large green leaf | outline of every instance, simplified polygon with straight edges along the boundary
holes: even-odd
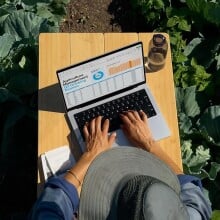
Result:
[[[0,16],[1,14],[0,19],[0,23],[4,21],[8,15],[8,12],[5,10],[1,8],[0,9]],[[0,34],[3,34],[2,30],[0,30]]]
[[[36,14],[37,15],[43,18],[47,18],[46,19],[54,24],[55,27],[56,25],[58,29],[59,23],[63,17],[65,13],[63,12],[65,11],[60,12],[60,13],[58,12],[54,13],[53,10],[54,10],[50,5],[46,5],[43,3],[37,3],[36,8],[37,9]]]
[[[210,163],[211,167],[209,171],[209,172],[204,169],[201,169],[201,172],[199,176],[201,179],[208,178],[210,179],[208,180],[215,180],[219,171],[220,171],[220,164],[219,164],[215,162],[212,162]]]
[[[208,21],[217,25],[220,25],[220,6],[218,2],[209,2],[205,0],[186,0],[186,2],[188,6],[192,11],[197,13],[201,16]]]
[[[201,132],[205,133],[211,138],[212,142],[220,146],[220,107],[219,105],[217,106],[212,106],[206,109],[206,110],[202,115],[200,119],[198,120],[197,124]]]
[[[0,26],[6,34],[7,33],[8,33],[14,36],[15,36],[16,40],[20,40],[24,38],[32,38],[37,39],[42,28],[44,28],[44,29],[48,26],[45,19],[35,15],[34,13],[22,11],[23,10],[19,10],[14,12],[7,17]]]
[[[209,148],[205,149],[202,145],[196,147],[192,145],[192,141],[191,140],[187,140],[183,142],[181,146],[182,154],[182,158],[184,170],[185,173],[198,176],[202,179],[208,178],[210,180],[215,180],[219,171],[220,171],[220,164],[219,164],[215,162],[210,162],[210,167],[208,172],[207,170],[207,166],[206,166],[209,162],[210,158],[211,160],[210,150]]]
[[[183,132],[183,135],[185,134],[189,134],[193,133],[193,126],[192,121],[187,115],[183,113],[179,113],[178,116],[178,120],[179,124],[180,134],[182,134],[181,132]]]
[[[176,86],[185,88],[187,87],[196,85],[198,91],[206,91],[206,93],[210,93],[210,95],[213,91],[212,82],[213,77],[211,74],[207,73],[205,68],[201,65],[198,65],[196,59],[194,58],[192,58],[190,64],[191,65],[184,65],[186,66],[178,65],[178,69],[175,71],[174,78]]]
[[[182,88],[177,87],[176,90],[176,91],[177,109],[179,113],[185,113],[186,116],[194,117],[199,114],[200,114],[200,106],[198,105],[196,89],[196,86],[190,86],[192,87]]]
[[[5,14],[9,14],[16,10],[16,2],[18,1],[15,0],[14,2],[12,1],[5,1],[4,4],[2,4],[0,8],[2,11],[3,12],[5,13],[1,14],[1,16]]]
[[[208,2],[207,7],[204,8],[204,16],[208,21],[218,25],[220,25],[220,7],[219,3]]]
[[[219,164],[215,162],[211,162],[211,168],[209,174],[210,178],[214,180],[215,179],[217,175],[220,170],[220,164]]]
[[[189,151],[188,154],[189,154],[187,158],[184,159],[184,161],[187,165],[189,167],[195,172],[198,170],[199,170],[204,166],[205,166],[207,162],[210,158],[210,153],[209,149],[204,149],[204,147],[202,145],[197,147],[196,150],[195,155],[193,155],[193,151],[192,151],[188,148],[187,147],[189,147],[189,145],[184,149]]]
[[[209,149],[205,149],[202,145],[196,147],[195,152],[194,152],[192,148],[192,144],[191,140],[188,140],[183,142],[181,147],[182,153],[182,159],[184,168],[184,172],[195,175],[199,176],[203,174],[202,171],[202,170],[207,164],[211,156],[210,155],[210,151]]]
[[[218,34],[213,34],[213,35],[200,38],[194,38],[186,47],[184,51],[184,54],[190,58],[196,58],[197,63],[201,65],[207,69],[212,65],[216,65],[217,55],[218,57],[220,45],[220,40]],[[205,50],[205,54],[204,52]]]
[[[14,42],[15,42],[15,38],[11,35],[6,33],[7,34],[5,34],[1,36],[0,37],[0,60],[8,55],[8,54],[11,49]]]
[[[202,42],[202,38],[195,38],[190,42],[189,43],[185,48],[184,51],[184,55],[188,56],[194,49],[194,48]]]
[[[215,58],[217,62],[217,70],[220,70],[220,54],[218,56],[217,54]]]
[[[42,18],[46,18],[48,21],[52,23],[52,26],[56,26],[57,27],[56,32],[59,30],[59,24],[60,22],[66,14],[66,4],[69,3],[69,0],[40,0],[36,1],[32,0],[22,0],[22,4],[25,11],[33,12],[38,16]]]

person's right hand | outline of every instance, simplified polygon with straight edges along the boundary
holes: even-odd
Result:
[[[116,133],[114,132],[110,135],[108,135],[109,125],[109,121],[107,118],[104,122],[102,126],[102,116],[99,116],[95,118],[89,123],[84,126],[83,130],[85,138],[87,152],[91,152],[93,155],[97,155],[106,150],[112,147],[116,137]]]
[[[120,116],[123,123],[121,126],[122,129],[125,134],[131,143],[138,147],[142,148],[148,151],[149,151],[151,147],[154,143],[155,142],[153,138],[150,130],[147,124],[147,117],[145,113],[142,110],[138,112],[136,111],[129,111],[123,112]]]

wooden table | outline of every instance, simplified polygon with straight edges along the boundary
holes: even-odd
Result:
[[[56,74],[56,70],[103,53],[134,42],[141,41],[143,42],[145,56],[147,56],[148,48],[148,44],[153,34],[151,33],[94,33],[49,33],[45,34],[40,34],[39,41],[39,107],[38,138],[38,156],[44,152],[63,145],[70,145],[69,138],[70,130],[64,117],[65,110],[60,89],[59,88]],[[165,66],[162,70],[157,72],[147,73],[147,82],[166,120],[171,131],[171,136],[160,141],[161,145],[174,161],[182,168],[179,134],[177,118],[175,95],[173,77],[170,46],[169,48]],[[169,37],[166,33],[165,35],[169,43]],[[42,178],[37,178],[40,183]]]

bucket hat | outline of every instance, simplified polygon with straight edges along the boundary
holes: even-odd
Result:
[[[80,195],[79,214],[79,220],[94,220],[139,219],[137,220],[146,219],[156,220],[175,219],[189,219],[186,209],[179,196],[180,192],[180,185],[176,174],[162,161],[150,153],[138,148],[125,146],[123,147],[116,147],[106,151],[97,156],[90,166],[84,179]]]

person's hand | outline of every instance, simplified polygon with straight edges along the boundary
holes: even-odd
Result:
[[[108,133],[109,127],[109,121],[107,118],[104,122],[102,126],[102,116],[97,116],[99,117],[94,118],[91,122],[86,124],[83,129],[86,144],[87,152],[91,152],[94,156],[96,156],[100,153],[108,149],[112,146],[114,142],[116,137],[116,133],[114,131],[109,137]]]
[[[64,177],[68,182],[72,184],[76,187],[79,194],[80,195],[81,190],[81,186],[84,180],[84,178],[88,168],[97,155],[106,150],[110,148],[114,142],[116,137],[116,133],[112,133],[110,136],[108,135],[109,125],[109,121],[107,118],[104,122],[102,126],[102,116],[98,116],[98,117],[93,119],[91,122],[86,124],[83,129],[84,134],[85,138],[87,151],[83,153],[79,160],[77,162]]]
[[[123,123],[121,126],[122,129],[125,134],[131,143],[138,147],[142,148],[148,151],[150,150],[150,148],[155,141],[154,141],[151,133],[149,128],[147,124],[147,117],[145,113],[142,110],[138,112],[136,111],[128,111],[121,114],[120,116]]]

